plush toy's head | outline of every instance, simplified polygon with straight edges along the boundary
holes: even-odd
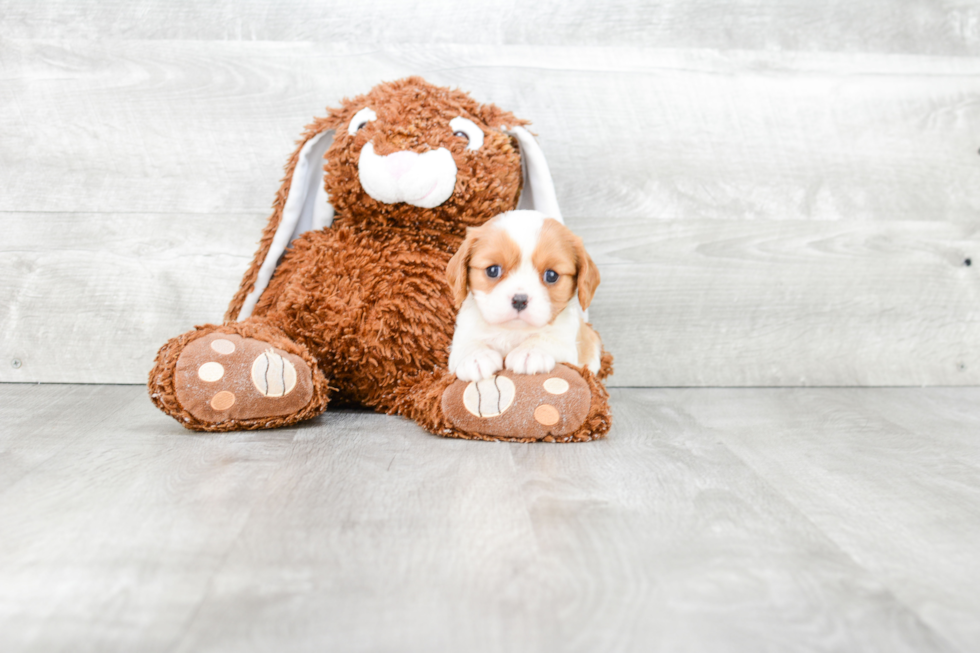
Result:
[[[326,121],[334,130],[333,142],[325,153],[325,189],[335,210],[352,224],[388,226],[428,226],[463,235],[466,227],[481,224],[493,216],[516,208],[522,183],[521,154],[516,138],[504,132],[525,123],[493,105],[481,105],[462,92],[434,86],[417,77],[379,85],[366,94],[344,101],[342,107],[331,112]]]
[[[330,226],[336,217],[338,225],[375,229],[433,230],[462,238],[468,226],[479,226],[497,214],[520,208],[537,210],[562,221],[546,159],[530,133],[522,126],[526,122],[493,105],[480,104],[461,91],[431,85],[417,76],[378,85],[366,94],[342,101],[342,106],[311,123],[287,168],[287,174],[257,255],[228,311],[228,319],[245,319],[252,312],[290,242],[304,232]]]

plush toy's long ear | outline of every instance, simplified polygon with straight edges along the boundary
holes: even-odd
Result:
[[[563,223],[563,219],[558,204],[555,189],[549,168],[543,152],[532,135],[522,127],[518,126],[511,128],[504,127],[502,131],[516,138],[520,146],[524,180],[522,192],[518,204],[518,209],[536,210]]]
[[[305,231],[322,229],[332,223],[334,211],[324,187],[323,178],[324,154],[333,141],[334,130],[326,130],[310,134],[293,155],[287,168],[287,176],[279,192],[274,212],[264,232],[260,247],[242,283],[225,316],[226,321],[244,320],[250,316],[273,275],[279,260],[291,242]]]

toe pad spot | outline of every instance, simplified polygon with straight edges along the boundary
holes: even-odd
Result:
[[[217,411],[223,411],[231,408],[234,404],[236,399],[234,394],[228,391],[220,391],[212,397],[210,404],[213,409]]]
[[[557,423],[560,418],[560,413],[554,406],[547,404],[542,404],[535,409],[534,414],[535,420],[541,424],[547,426],[551,426]]]
[[[217,353],[223,355],[229,355],[235,352],[235,344],[229,340],[221,338],[212,341],[210,344],[211,349]]]
[[[198,370],[198,375],[200,379],[206,382],[216,382],[224,376],[224,369],[222,365],[216,362],[205,362]]]
[[[569,383],[564,379],[557,377],[553,377],[546,380],[543,384],[543,388],[549,393],[555,395],[560,395],[566,393],[569,389]]]

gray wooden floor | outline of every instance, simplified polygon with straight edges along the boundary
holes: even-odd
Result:
[[[31,651],[976,651],[980,644],[980,388],[900,389],[615,389],[612,398],[616,422],[609,440],[581,445],[516,445],[439,440],[400,418],[348,411],[334,412],[294,429],[206,436],[185,431],[151,406],[142,387],[4,384],[0,394],[0,651]]]

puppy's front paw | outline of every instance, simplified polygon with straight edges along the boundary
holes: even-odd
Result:
[[[535,374],[551,372],[555,368],[556,362],[553,356],[542,350],[535,348],[526,348],[520,347],[513,350],[507,355],[506,362],[506,368],[516,373],[523,374]]]
[[[466,381],[478,381],[492,376],[503,368],[503,359],[497,351],[486,348],[480,349],[466,357],[460,362],[455,371],[457,378]]]

